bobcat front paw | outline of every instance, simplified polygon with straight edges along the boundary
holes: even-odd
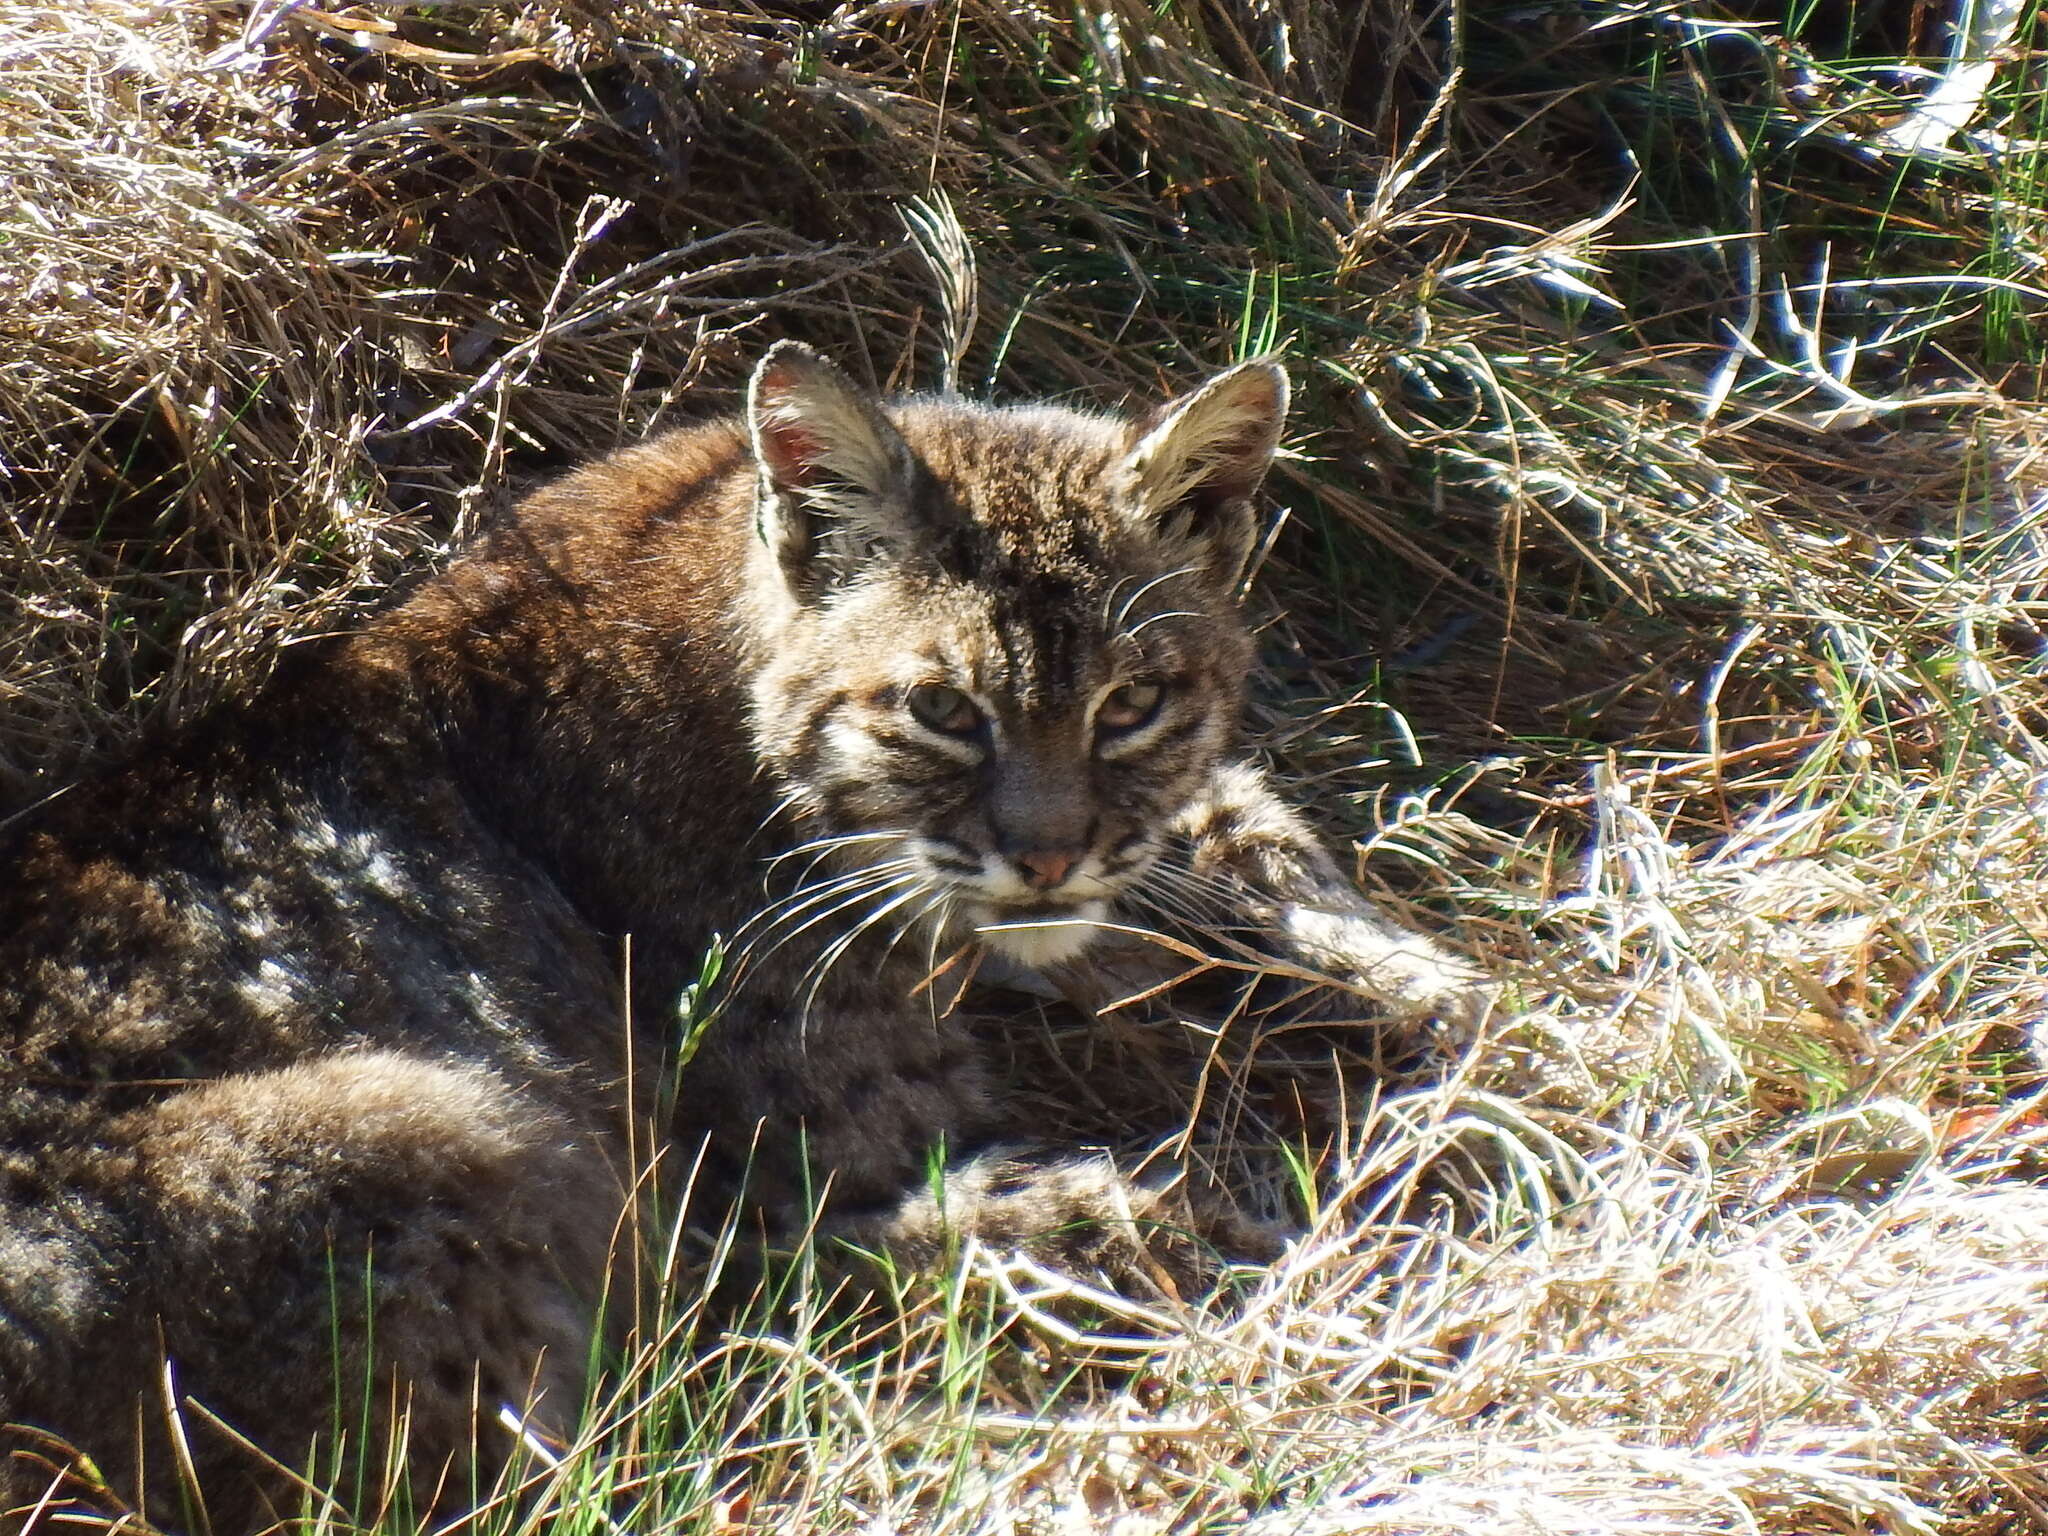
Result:
[[[1428,937],[1408,929],[1363,906],[1339,908],[1288,903],[1278,913],[1278,926],[1290,952],[1309,968],[1381,1004],[1408,1014],[1433,1013],[1454,1024],[1477,1025],[1498,1001],[1498,985],[1474,964],[1453,954]]]
[[[877,1247],[909,1263],[933,1267],[951,1259],[969,1238],[991,1249],[1020,1252],[1058,1269],[1164,1292],[1178,1299],[1194,1299],[1212,1289],[1232,1261],[1266,1261],[1278,1255],[1283,1243],[1278,1233],[1235,1212],[1188,1200],[1179,1178],[1133,1180],[1106,1157],[1050,1158],[1000,1151],[955,1164],[934,1185],[914,1192],[886,1214],[837,1225],[838,1234],[861,1247]]]

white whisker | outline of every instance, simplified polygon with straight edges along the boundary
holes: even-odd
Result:
[[[880,875],[899,872],[913,867],[913,860],[899,859],[830,876],[822,881],[803,881],[770,902],[744,922],[735,937],[746,933],[758,924],[766,923],[770,925],[814,905],[819,900]]]
[[[769,915],[769,919],[736,956],[735,963],[762,963],[820,923],[832,918],[872,896],[922,877],[911,861],[904,860],[840,877],[820,887],[799,887],[799,893],[810,892],[802,901],[791,899],[749,920],[749,926]],[[803,920],[764,949],[760,949],[779,926],[802,916]]]
[[[889,896],[894,891],[909,886],[914,890],[915,876],[899,878],[859,892],[806,920],[799,928],[784,936],[758,958],[764,962],[805,934],[867,901]],[[816,966],[815,960],[812,968],[808,968],[797,984],[800,988]],[[827,953],[833,952],[841,940],[833,939],[827,948]]]
[[[1117,599],[1117,594],[1130,582],[1137,580],[1139,573],[1131,572],[1119,577],[1111,585],[1103,600],[1101,611],[1101,619],[1105,630],[1111,630],[1115,628],[1116,621],[1112,619],[1110,609]]]
[[[828,835],[808,840],[767,859],[765,864],[771,869],[793,858],[809,853],[822,853],[838,848],[891,839],[902,841],[907,839],[908,834],[891,829],[864,832]]]
[[[802,787],[795,787],[786,792],[771,808],[754,830],[756,836],[767,828],[777,818],[792,808],[804,798],[808,791]]]
[[[921,907],[900,925],[880,956],[879,965],[885,966],[905,937],[916,929],[921,922],[938,907],[950,899],[950,891],[941,888]]]
[[[1123,603],[1109,626],[1111,631],[1119,631],[1128,618],[1132,609],[1148,592],[1161,585],[1176,578],[1193,574],[1197,567],[1191,564],[1164,573],[1149,580],[1135,590]]]
[[[893,897],[859,920],[826,949],[798,985],[809,984],[799,1009],[799,1032],[808,1031],[812,1006],[831,971],[838,961],[860,937],[877,923],[924,892],[924,884],[920,881]]]
[[[1182,618],[1200,619],[1203,615],[1187,610],[1172,610],[1149,616],[1121,636],[1124,641],[1134,641],[1148,626],[1171,619]]]

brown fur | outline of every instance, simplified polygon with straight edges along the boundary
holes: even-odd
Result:
[[[1051,1245],[1079,1219],[1129,1223],[1166,1212],[1163,1194],[1126,1187],[1107,1162],[1014,1145],[1000,1090],[927,976],[948,954],[981,948],[1016,967],[1085,972],[1091,921],[1204,916],[1257,929],[1278,950],[1400,1005],[1475,1007],[1473,974],[1372,913],[1230,744],[1250,650],[1234,591],[1254,529],[1250,501],[1280,431],[1285,380],[1252,364],[1144,421],[927,399],[884,410],[804,349],[779,347],[757,372],[748,413],[628,450],[544,490],[363,633],[298,648],[266,692],[63,797],[7,835],[0,900],[0,1414],[83,1444],[123,1488],[165,1501],[174,1489],[162,1383],[294,1462],[331,1424],[335,1372],[408,1411],[417,1466],[465,1455],[473,1412],[530,1400],[559,1423],[573,1408],[626,1170],[625,1065],[673,1045],[678,1000],[716,934],[732,948],[714,1019],[679,1084],[671,1134],[725,1192],[740,1186],[776,1221],[821,1188],[836,1231],[926,1256],[952,1231]],[[282,1487],[198,1414],[187,1425],[217,1527],[251,1524]],[[20,1501],[42,1492],[37,1464],[16,1459],[8,1490]],[[912,695],[946,703],[972,730],[934,729]],[[942,1190],[925,1178],[937,1146],[957,1159]]]

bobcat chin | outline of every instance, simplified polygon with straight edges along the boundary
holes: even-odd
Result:
[[[258,1524],[296,1498],[222,1423],[292,1465],[334,1427],[336,1381],[359,1383],[376,1412],[401,1403],[422,1491],[470,1486],[457,1462],[503,1401],[560,1424],[575,1408],[624,1188],[631,1119],[654,1113],[653,1072],[709,945],[727,946],[716,1011],[677,1087],[666,1132],[706,1198],[742,1192],[773,1228],[825,1190],[824,1230],[920,1257],[960,1232],[1072,1256],[1071,1234],[1170,1219],[1171,1201],[1079,1151],[1031,1146],[935,977],[958,959],[1084,976],[1099,934],[1202,914],[1395,1009],[1476,1012],[1488,998],[1477,972],[1373,911],[1233,744],[1252,649],[1237,598],[1258,525],[1253,501],[1282,431],[1288,386],[1277,366],[1248,362],[1140,418],[926,398],[880,403],[807,347],[779,344],[758,365],[743,412],[620,452],[539,492],[363,630],[293,648],[260,694],[186,728],[0,833],[0,1418],[80,1446],[128,1497],[175,1509],[179,1460],[191,1457],[216,1531]],[[0,1495],[33,1506],[50,1481],[47,1449],[0,1467]]]

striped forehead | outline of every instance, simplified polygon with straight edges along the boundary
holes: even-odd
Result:
[[[1095,583],[1080,584],[1058,576],[1043,576],[992,592],[989,613],[993,653],[987,659],[998,675],[988,679],[1024,709],[1056,708],[1073,697],[1085,686],[1102,643],[1101,624],[1093,618],[1101,606]]]
[[[932,547],[942,582],[967,599],[968,629],[960,638],[975,685],[1025,711],[1061,710],[1109,670],[1105,655],[1123,631],[1165,597],[1130,568],[1135,551],[1116,491],[1117,466],[1128,449],[1128,427],[1119,421],[1048,406],[962,412],[941,402],[918,402],[905,408],[898,420],[925,470],[930,522],[946,530]]]
[[[1100,562],[1104,534],[1113,518],[1111,484],[1120,441],[1103,422],[1071,412],[1046,409],[979,413],[964,418],[940,414],[918,432],[916,418],[906,421],[914,447],[955,517],[987,531],[1011,552],[1031,560]]]

